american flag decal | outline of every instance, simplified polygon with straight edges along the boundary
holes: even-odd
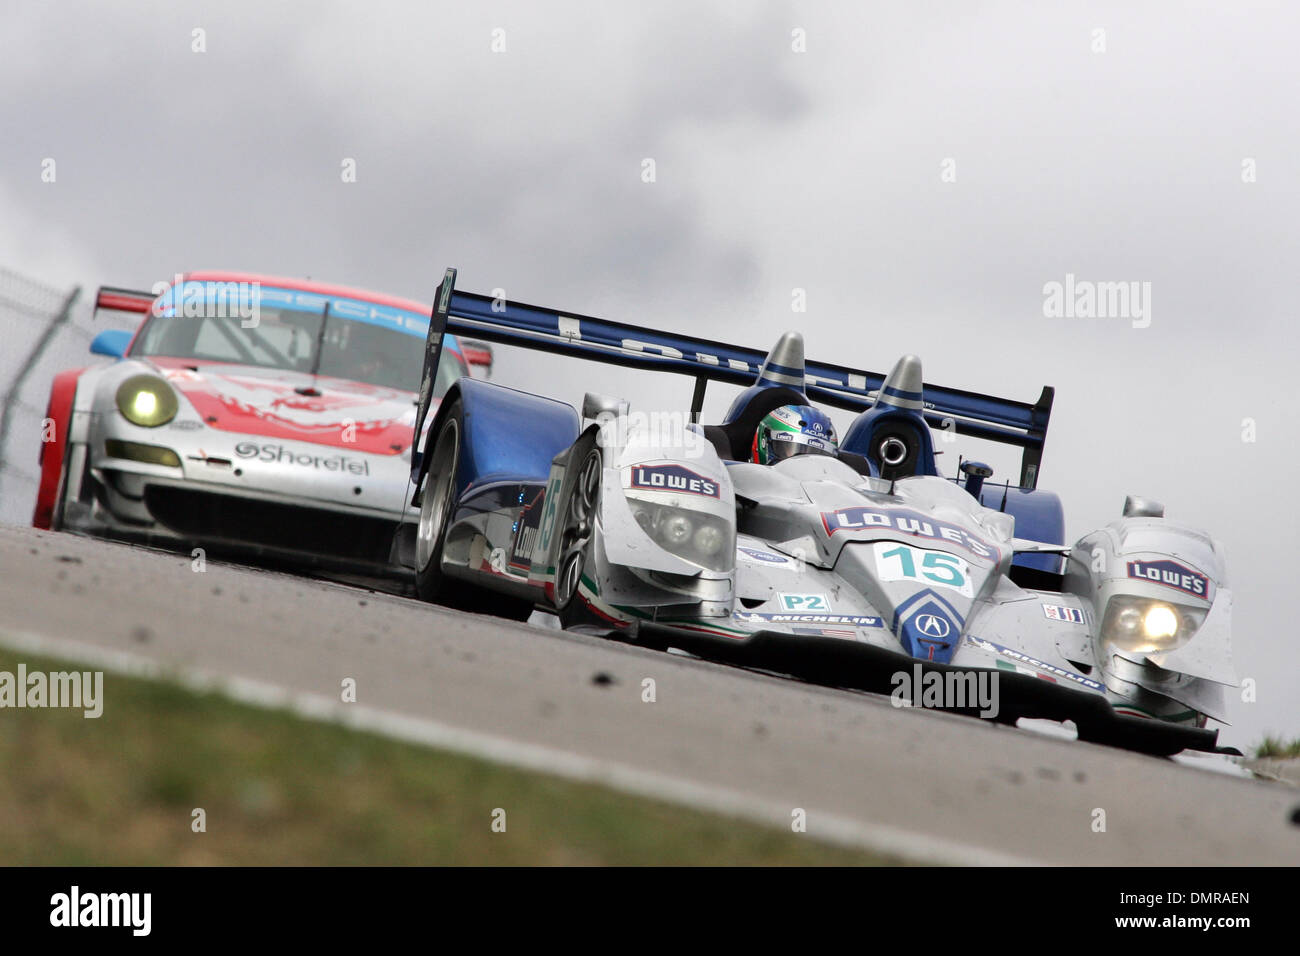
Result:
[[[1085,624],[1084,615],[1082,609],[1066,606],[1043,604],[1042,607],[1047,619],[1070,623]]]

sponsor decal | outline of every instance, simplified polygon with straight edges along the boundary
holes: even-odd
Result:
[[[879,617],[861,615],[841,614],[756,612],[741,611],[734,614],[735,619],[743,623],[756,624],[770,623],[783,624],[808,624],[847,625],[855,627],[863,627],[878,628],[883,627],[883,619]]]
[[[829,628],[797,627],[792,627],[792,633],[801,636],[810,636],[833,637],[849,639],[854,639],[858,635],[852,630]]]
[[[926,660],[948,662],[961,634],[961,624],[950,612],[952,608],[933,600],[928,600],[902,621],[897,631],[905,649],[914,656],[923,656]]]
[[[659,465],[636,465],[631,468],[631,488],[694,494],[716,499],[720,497],[720,485],[718,481],[702,476],[683,466],[672,463]]]
[[[673,358],[682,358],[697,364],[715,367],[724,366],[731,370],[752,374],[761,370],[762,363],[756,365],[740,359],[696,351],[685,355],[680,351],[667,346],[651,345],[630,339],[625,339],[620,343],[624,349],[641,352],[653,350]],[[803,380],[807,386],[825,385],[864,396],[873,397],[877,395],[877,390],[869,388],[865,375],[850,372],[845,375],[815,374],[805,371]],[[574,331],[567,331],[561,326],[560,335],[574,338],[577,334],[577,320],[568,320],[574,322]],[[936,408],[932,400],[923,402],[925,408],[931,410]],[[794,374],[792,369],[789,374]]]
[[[1208,599],[1210,592],[1209,579],[1203,574],[1172,560],[1157,560],[1153,561],[1127,561],[1128,578],[1147,581],[1169,587],[1200,598]]]
[[[557,515],[557,501],[564,477],[564,466],[554,464],[543,499],[543,513],[534,550],[534,556],[545,558],[549,553]],[[553,569],[548,568],[545,574],[550,574]]]
[[[826,423],[818,420],[811,420],[803,428],[803,434],[830,440],[831,436]]]
[[[891,509],[857,506],[821,513],[825,532],[830,536],[837,532],[888,531],[953,544],[981,558],[997,561],[1000,556],[999,549],[959,526],[935,520],[918,512],[907,509]]]
[[[756,562],[768,564],[787,564],[793,560],[786,556],[768,551],[745,547],[737,547],[738,554],[748,558]]]
[[[328,302],[331,320],[346,319],[379,326],[420,338],[426,335],[429,323],[429,314],[361,300],[322,294],[304,290],[264,286],[257,282],[244,282],[186,279],[177,275],[172,285],[164,290],[152,307],[154,316],[253,318],[263,308],[292,311],[323,312]]]
[[[343,455],[314,455],[307,453],[299,453],[282,445],[270,444],[259,445],[253,442],[240,442],[235,447],[235,453],[240,459],[253,460],[268,463],[285,463],[303,467],[308,467],[330,471],[338,471],[359,476],[369,476],[368,461]]]
[[[1042,608],[1047,619],[1057,621],[1079,624],[1085,624],[1084,613],[1082,609],[1072,607],[1048,604],[1041,604]]]
[[[827,596],[823,594],[794,594],[780,593],[778,597],[781,608],[786,611],[817,612],[828,612],[832,610]]]
[[[946,552],[924,550],[892,541],[884,541],[873,544],[878,579],[885,582],[910,581],[952,589],[966,597],[974,596],[969,565],[961,558]]]
[[[1012,661],[1045,671],[1046,675],[1034,674],[1046,679],[1061,678],[1099,692],[1104,690],[1103,685],[1084,676],[1037,659],[1024,653],[977,637],[967,636],[966,643],[973,647],[1005,657]]]
[[[1008,661],[999,659],[995,661],[995,666],[998,670],[1027,675],[1053,683],[1057,683],[1057,679],[1050,675],[1026,666],[1022,666]]]
[[[927,588],[914,594],[896,607],[891,626],[906,651],[912,656],[942,663],[949,662],[960,639],[965,619],[950,602],[936,591]]]
[[[941,615],[928,613],[915,616],[915,625],[919,633],[927,637],[941,640],[948,637],[952,631],[952,627],[946,618]]]
[[[830,454],[836,453],[837,447],[829,437],[819,437],[815,434],[792,432],[772,432],[769,437],[773,442],[795,442],[806,446],[823,450]],[[820,423],[818,423],[818,434],[824,434],[820,428]]]
[[[513,567],[526,571],[531,565],[539,535],[542,513],[542,509],[538,506],[541,502],[544,492],[542,488],[533,490],[530,498],[527,490],[521,489],[519,493],[517,503],[523,507],[512,527],[513,539],[509,564]]]

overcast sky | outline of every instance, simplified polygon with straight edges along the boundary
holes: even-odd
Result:
[[[86,3],[19,0],[6,6],[0,44],[0,264],[62,287],[106,283],[145,288],[183,269],[222,268],[314,277],[428,299],[445,266],[458,266],[462,288],[765,348],[787,327],[804,331],[809,356],[883,372],[904,351],[922,355],[927,380],[1032,401],[1045,383],[1059,389],[1041,482],[1065,497],[1068,539],[1115,518],[1127,492],[1163,499],[1170,517],[1212,530],[1228,548],[1238,670],[1258,683],[1258,702],[1236,704],[1224,741],[1247,746],[1269,730],[1300,734],[1300,638],[1296,632],[1298,427],[1294,293],[1300,216],[1299,10],[1292,4],[867,3]],[[578,401],[587,387],[647,402],[687,404],[690,384],[499,351],[496,380]],[[1149,320],[1045,316],[1045,283],[1086,280],[1150,283]],[[1005,477],[1015,456],[993,450],[988,456]],[[0,329],[6,351],[31,330]],[[807,312],[792,312],[793,289],[806,289]],[[42,403],[48,374],[26,396]],[[1252,419],[1257,440],[1243,441],[1243,419]]]

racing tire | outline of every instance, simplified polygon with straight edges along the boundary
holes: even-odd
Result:
[[[50,530],[57,532],[65,530],[65,505],[69,472],[70,444],[65,444],[63,460],[60,465],[60,475],[50,517]]]
[[[72,461],[75,446],[70,442],[66,442],[62,461],[60,465],[60,475],[52,508],[50,523],[50,531],[67,531],[67,510],[69,481],[72,476]],[[86,499],[90,478],[88,450],[83,463],[81,479],[82,501],[88,509],[89,503]]]
[[[575,472],[575,478],[564,505],[563,522],[559,531],[559,553],[556,565],[554,588],[554,602],[563,627],[590,622],[591,617],[586,611],[585,603],[577,595],[582,575],[585,568],[599,506],[600,490],[603,467],[600,449],[593,444],[583,452]]]
[[[416,524],[415,589],[419,599],[432,603],[447,603],[454,585],[441,570],[441,560],[455,495],[455,478],[460,458],[460,435],[463,425],[463,407],[458,400],[450,409],[431,445],[431,466],[425,475],[421,491],[420,514]]]
[[[442,571],[441,560],[455,499],[455,481],[460,459],[460,443],[464,425],[463,405],[458,399],[449,409],[432,444],[432,466],[425,476],[416,531],[415,590],[418,597],[422,600],[476,613],[482,613],[517,621],[526,621],[533,611],[533,602],[493,592],[457,578],[450,578]]]

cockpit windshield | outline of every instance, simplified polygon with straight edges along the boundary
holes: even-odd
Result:
[[[417,392],[422,374],[427,315],[365,302],[291,290],[259,288],[237,300],[175,296],[175,305],[165,293],[132,347],[131,355],[189,358],[303,372]],[[468,368],[463,358],[452,348],[444,348],[434,393],[440,397]]]

